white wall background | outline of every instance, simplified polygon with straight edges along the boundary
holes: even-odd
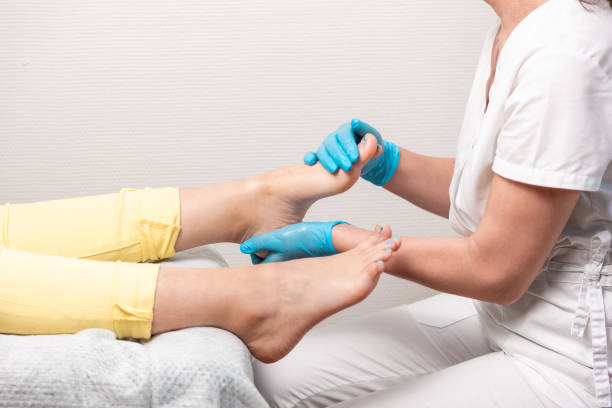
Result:
[[[307,0],[131,0],[1,0],[0,5],[0,202],[23,202],[118,191],[121,187],[186,186],[224,182],[301,161],[303,154],[344,121],[356,116],[372,123],[390,140],[424,154],[452,156],[483,36],[495,17],[482,0]],[[419,237],[453,234],[444,220],[428,214],[361,180],[349,193],[317,203],[306,218],[310,220],[343,219],[371,229],[380,220],[391,224],[397,233]],[[341,314],[337,319],[426,297],[430,290],[387,276],[367,301]],[[217,245],[232,266],[249,263],[234,244]]]

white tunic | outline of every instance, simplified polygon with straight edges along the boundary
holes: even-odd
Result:
[[[596,395],[600,406],[611,406],[608,369],[612,364],[608,352],[612,329],[612,262],[609,258],[612,226],[612,11],[606,6],[584,8],[577,0],[549,0],[525,18],[513,31],[500,53],[493,82],[489,94],[489,105],[485,112],[486,84],[490,74],[492,47],[499,23],[490,31],[482,52],[458,144],[454,174],[450,189],[451,206],[449,218],[454,229],[465,237],[475,231],[483,216],[493,174],[527,184],[582,191],[579,201],[546,265],[523,297],[513,305],[505,307],[476,301],[477,308],[493,342],[509,353],[533,362],[535,369],[553,369],[572,378]],[[554,397],[554,383],[549,392]]]

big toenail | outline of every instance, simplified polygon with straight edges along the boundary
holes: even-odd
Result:
[[[375,264],[382,265],[382,260],[381,262],[380,260],[376,262],[377,263]]]
[[[390,252],[390,251],[388,248],[383,251],[386,253]]]
[[[389,240],[385,243],[390,244],[394,243],[393,242],[393,240]]]

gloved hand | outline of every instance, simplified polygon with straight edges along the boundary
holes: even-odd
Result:
[[[371,134],[375,136],[379,144],[383,149],[382,154],[372,159],[362,168],[361,177],[379,186],[386,184],[391,178],[397,169],[399,161],[399,148],[394,143],[384,140],[376,129],[358,119],[354,119],[349,123],[343,124],[326,138],[316,152],[308,152],[304,157],[304,163],[308,165],[314,165],[318,160],[330,173],[334,173],[340,168],[346,171],[350,170],[359,157],[357,146],[366,134]]]
[[[346,222],[340,221],[332,222],[304,222],[290,225],[269,233],[260,235],[253,237],[241,244],[240,248],[241,252],[251,255],[251,259],[254,264],[273,262],[278,262],[307,257],[316,257],[332,255],[337,253],[332,242],[331,232],[333,227],[338,224],[346,224]],[[270,251],[264,260],[255,253],[265,251]]]

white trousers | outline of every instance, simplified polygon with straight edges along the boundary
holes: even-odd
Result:
[[[596,400],[582,385],[545,367],[539,368],[538,363],[506,353],[488,341],[477,313],[469,299],[443,294],[415,303],[376,313],[363,318],[315,329],[309,333],[287,357],[276,363],[269,365],[256,362],[254,368],[256,386],[272,407],[377,407],[485,408],[596,407]],[[543,389],[549,389],[552,383],[559,391],[553,396]]]

